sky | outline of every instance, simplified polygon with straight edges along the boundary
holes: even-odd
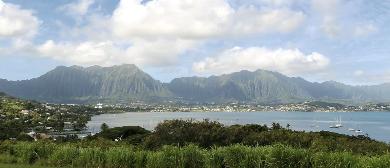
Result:
[[[279,72],[292,77],[299,76],[311,81],[320,82],[332,80],[354,85],[370,85],[390,82],[390,0],[231,0],[68,0],[0,0],[0,78],[11,80],[21,80],[35,78],[61,65],[78,65],[86,67],[94,65],[107,66],[126,64],[134,64],[157,79],[167,83],[175,77],[220,75],[243,70],[253,70],[262,69]]]

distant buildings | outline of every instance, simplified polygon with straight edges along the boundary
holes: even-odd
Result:
[[[98,109],[102,109],[103,108],[103,104],[101,103],[97,103],[99,104],[95,104],[97,105],[93,108]]]
[[[73,123],[69,122],[64,122],[64,125],[63,130],[66,131],[73,131],[74,130],[74,126]]]
[[[21,110],[20,113],[24,115],[27,115],[31,112],[28,110]]]

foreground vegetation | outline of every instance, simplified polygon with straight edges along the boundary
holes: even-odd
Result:
[[[16,164],[49,167],[72,167],[139,168],[143,167],[154,168],[168,168],[172,167],[191,168],[205,168],[266,167],[272,168],[283,167],[321,168],[334,167],[352,167],[373,168],[379,167],[388,168],[390,164],[390,146],[385,143],[379,142],[363,136],[356,137],[327,132],[303,132],[290,130],[277,124],[268,127],[264,125],[241,125],[225,126],[217,122],[206,121],[196,121],[170,120],[159,124],[154,131],[149,131],[139,127],[133,126],[114,128],[109,128],[106,124],[102,125],[102,132],[82,140],[70,139],[65,141],[41,140],[36,142],[20,141],[1,141],[0,146],[0,163],[7,164]]]
[[[101,138],[115,141],[116,140],[145,149],[152,150],[159,150],[163,145],[185,146],[191,144],[195,144],[202,148],[209,149],[216,146],[228,146],[236,144],[241,144],[252,147],[279,144],[287,145],[296,148],[301,148],[308,149],[319,152],[343,152],[345,151],[357,154],[366,155],[379,155],[387,153],[390,149],[388,144],[371,139],[365,136],[350,136],[326,131],[316,132],[312,132],[296,131],[285,128],[275,122],[272,126],[254,124],[225,126],[222,124],[214,121],[172,120],[159,123],[152,132],[144,129],[140,127],[132,126],[113,128],[103,128],[102,132],[86,139],[88,141],[93,141]]]
[[[242,145],[235,145],[224,147],[216,147],[209,149],[204,149],[193,145],[189,145],[182,147],[166,146],[156,151],[144,150],[130,146],[104,147],[106,146],[91,146],[81,147],[74,144],[63,144],[23,143],[19,142],[14,144],[2,144],[1,148],[0,163],[25,164],[58,167],[95,167],[118,168],[139,168],[143,167],[154,168],[169,168],[173,167],[184,168],[201,168],[206,167],[211,168],[262,167],[277,168],[281,167],[286,168],[290,167],[315,168],[325,168],[329,167],[336,168],[360,167],[365,168],[387,168],[390,164],[390,155],[372,156],[355,155],[349,152],[318,152],[306,149],[298,149],[283,145],[276,145],[260,147],[250,147]]]

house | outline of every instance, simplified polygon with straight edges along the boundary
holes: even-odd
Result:
[[[46,127],[44,128],[48,131],[54,131],[54,128],[52,127]]]
[[[20,113],[24,115],[27,115],[31,112],[28,110],[21,110]]]
[[[74,130],[74,126],[73,123],[69,122],[64,122],[64,125],[63,130],[66,131],[73,131]]]
[[[99,103],[93,108],[98,109],[102,109],[103,108],[103,104],[101,103]]]

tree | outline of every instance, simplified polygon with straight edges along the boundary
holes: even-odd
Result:
[[[101,131],[105,131],[110,128],[109,127],[106,123],[105,123],[103,123],[100,128],[101,128]]]

